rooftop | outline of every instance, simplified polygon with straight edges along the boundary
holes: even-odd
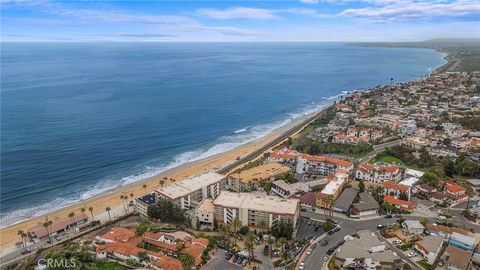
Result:
[[[444,240],[442,237],[431,235],[427,235],[429,236],[426,236],[421,240],[417,242],[416,241],[416,245],[421,246],[421,247],[429,252],[436,253],[439,248],[443,243],[443,239]]]
[[[383,184],[386,187],[384,188],[398,190],[406,192],[408,191],[408,186],[397,184],[393,183],[395,182],[390,181],[386,180],[388,181],[384,181]]]
[[[393,262],[401,258],[397,257],[391,250],[386,250],[381,246],[385,247],[385,243],[380,241],[376,235],[371,231],[358,231],[359,238],[355,238],[346,242],[342,247],[340,247],[338,252],[336,255],[337,258],[346,259],[351,258],[355,259],[366,258],[370,258],[374,261],[381,262]],[[375,248],[379,252],[374,252]]]
[[[446,261],[447,265],[456,267],[458,269],[467,269],[469,264],[471,255],[472,255],[471,252],[466,251],[456,247],[449,245],[448,245],[445,251],[444,255],[449,257]]]
[[[337,199],[335,203],[335,208],[342,209],[340,210],[346,211],[348,210],[355,199],[359,191],[359,190],[351,188],[345,188],[343,192]]]
[[[288,172],[291,170],[289,167],[278,163],[267,163],[248,169],[244,170],[238,173],[234,173],[228,176],[233,178],[245,183],[267,179],[273,176]]]
[[[216,183],[221,181],[226,176],[213,172],[208,172],[201,175],[189,177],[162,188],[155,190],[159,193],[163,195],[172,199],[176,199],[187,195],[193,192],[202,188]]]
[[[152,194],[148,194],[144,196],[138,198],[135,200],[138,200],[148,205],[150,205],[154,204],[156,199],[155,194],[156,193],[150,193]]]
[[[213,201],[211,198],[206,198],[198,205],[196,211],[201,212],[207,212],[211,213],[214,212],[214,208]]]
[[[360,200],[359,202],[354,204],[355,208],[359,211],[361,211],[379,208],[379,203],[366,191],[363,192],[359,194]]]
[[[274,196],[269,196],[263,193],[237,193],[226,191],[222,191],[218,197],[214,200],[213,204],[216,205],[229,208],[243,208],[258,211],[266,212],[270,213],[285,214],[293,215],[296,213],[299,202],[299,199],[287,199],[281,198]]]
[[[413,229],[424,229],[425,227],[417,220],[405,220],[404,223],[408,230]]]

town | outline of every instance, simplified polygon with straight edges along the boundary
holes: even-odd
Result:
[[[103,218],[94,215],[92,205],[73,212],[63,220],[51,220],[18,233],[19,243],[16,250],[25,259],[8,267],[12,269],[33,266],[37,269],[63,269],[67,267],[48,265],[49,258],[69,258],[81,269],[133,269],[137,268],[173,270],[190,269],[468,269],[480,269],[480,206],[478,192],[480,188],[480,72],[438,72],[413,82],[386,85],[347,94],[341,97],[305,127],[256,158],[224,173],[212,171],[178,180],[161,179],[153,192],[122,195],[124,214],[112,217],[108,208]]]

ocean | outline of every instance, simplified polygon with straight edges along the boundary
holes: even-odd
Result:
[[[360,48],[338,43],[1,43],[1,171],[0,226],[3,227],[103,193],[111,189],[149,177],[170,168],[232,149],[239,145],[259,138],[303,115],[318,109],[340,95],[355,89],[363,89],[381,84],[414,80],[426,75],[445,62],[439,53],[427,49],[385,48]]]

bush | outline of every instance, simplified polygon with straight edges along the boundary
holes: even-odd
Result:
[[[325,232],[329,231],[335,227],[335,225],[329,220],[327,220],[323,225],[323,231]]]

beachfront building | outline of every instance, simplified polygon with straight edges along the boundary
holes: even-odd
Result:
[[[402,269],[402,259],[391,250],[386,247],[385,242],[383,242],[371,231],[364,230],[366,231],[357,231],[358,238],[354,238],[345,242],[345,244],[339,249],[334,258],[335,262],[335,268],[342,269],[388,269],[386,270]]]
[[[83,213],[79,214],[77,213],[73,218],[69,218],[54,220],[52,220],[52,224],[48,227],[48,234],[46,227],[43,226],[43,224],[38,224],[28,230],[28,234],[30,238],[46,239],[50,236],[50,237],[54,237],[55,235],[63,233],[69,231],[78,231],[84,227],[88,225],[88,216]]]
[[[207,227],[211,229],[214,227],[214,210],[213,199],[209,198],[205,198],[195,209],[195,220],[193,220],[192,224],[201,228],[203,227]]]
[[[220,195],[213,201],[215,217],[218,223],[230,223],[237,219],[244,225],[258,227],[259,221],[261,220],[265,221],[269,229],[275,221],[279,219],[288,219],[292,221],[294,227],[295,227],[298,219],[300,208],[299,199],[287,199],[274,196],[269,196],[264,193],[238,193],[226,191],[222,191]]]
[[[214,172],[209,172],[201,175],[190,177],[167,186],[155,190],[157,197],[175,202],[183,209],[194,209],[204,198],[215,198],[219,196],[220,192],[225,186],[225,176]]]
[[[287,198],[298,193],[310,192],[310,186],[303,182],[289,183],[287,183],[282,180],[278,180],[273,182],[272,181],[272,186],[270,191],[281,197]]]
[[[339,159],[331,157],[321,156],[315,156],[304,154],[300,157],[297,157],[296,170],[297,174],[320,175],[328,175],[335,174],[337,170],[341,170],[349,173],[353,171],[354,167],[352,162]]]
[[[414,249],[414,250],[422,256],[427,262],[429,264],[433,265],[433,264],[437,258],[439,256],[442,249],[443,242],[443,238],[438,236],[430,235],[423,237],[423,239],[419,241],[415,242]]]
[[[335,200],[339,197],[342,192],[343,186],[348,183],[348,174],[343,172],[338,172],[334,175],[331,175],[326,178],[330,180],[326,186],[322,190],[322,191],[317,193],[316,200],[316,204],[317,208],[328,208],[331,206],[330,203],[333,203],[333,201],[329,201],[330,198]]]
[[[362,180],[367,181],[378,184],[383,182],[387,180],[391,180],[392,181],[397,182],[401,179],[403,171],[401,168],[395,165],[367,164],[363,164],[358,167],[356,171],[355,176],[357,180]]]
[[[143,216],[148,216],[148,207],[156,203],[156,194],[154,193],[152,193],[135,199],[135,203],[134,208],[136,212]]]
[[[291,171],[290,167],[274,162],[270,163],[266,163],[249,169],[243,170],[239,172],[231,174],[227,177],[226,188],[236,191],[248,192],[249,191],[256,190],[259,188],[261,181],[272,181],[276,178],[274,177]]]

